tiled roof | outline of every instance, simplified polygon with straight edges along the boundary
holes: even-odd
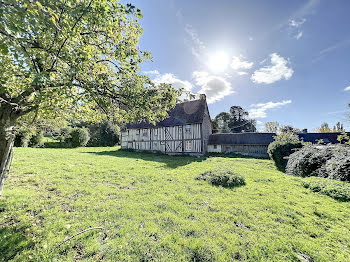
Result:
[[[167,126],[171,126],[184,125],[189,124],[202,123],[206,108],[206,99],[198,99],[200,100],[195,100],[181,103],[177,104],[173,109],[168,112],[169,117],[155,124],[155,126],[161,127]],[[146,122],[140,122],[142,123],[130,124],[126,124],[126,128],[130,129],[145,128],[149,128],[154,127],[154,125]]]
[[[221,134],[214,134],[210,135],[209,142],[210,145],[219,144],[225,145],[234,144],[244,144],[267,145],[274,141],[275,133],[225,133]],[[337,137],[341,133],[334,132],[330,133],[301,133],[297,134],[301,140],[305,142],[309,142],[316,143],[321,139],[326,143],[339,143]],[[347,134],[350,135],[350,133]]]

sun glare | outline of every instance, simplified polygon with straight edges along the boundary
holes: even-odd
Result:
[[[229,59],[228,55],[224,52],[217,52],[209,57],[208,65],[211,70],[215,72],[221,72],[225,70],[228,67],[229,63]]]

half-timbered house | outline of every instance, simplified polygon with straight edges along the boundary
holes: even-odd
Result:
[[[169,117],[159,122],[154,125],[149,123],[144,122],[133,124],[129,124],[122,130],[121,137],[121,147],[124,149],[130,149],[138,151],[149,151],[156,152],[158,151],[167,154],[188,154],[199,155],[207,153],[208,140],[212,132],[210,117],[205,95],[201,95],[199,100],[190,101],[177,104],[173,109],[168,112]]]

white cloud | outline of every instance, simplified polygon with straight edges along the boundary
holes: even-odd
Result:
[[[323,55],[323,54],[331,52],[337,49],[345,47],[349,45],[350,43],[350,39],[345,39],[345,40],[338,42],[333,45],[326,48],[320,51],[320,54]]]
[[[163,83],[172,84],[173,87],[177,89],[183,89],[186,91],[191,91],[193,87],[193,86],[189,81],[178,79],[175,75],[170,73],[166,73],[162,75],[158,73],[158,75],[152,80],[157,84]],[[155,71],[157,71],[156,69]]]
[[[247,75],[249,73],[242,71],[237,72],[238,75]]]
[[[350,86],[349,86],[345,88],[344,91],[350,91]]]
[[[185,31],[190,38],[190,41],[189,41],[185,39],[185,42],[190,46],[192,54],[199,59],[201,59],[201,54],[205,47],[204,43],[201,41],[196,30],[191,25],[187,24],[185,27]]]
[[[241,55],[239,56],[233,56],[232,59],[231,64],[231,68],[235,70],[244,69],[250,69],[253,65],[254,63],[252,62],[244,61],[244,57]]]
[[[143,71],[144,74],[149,75],[160,75],[159,71],[157,70],[152,70],[150,71]]]
[[[235,92],[232,89],[231,84],[224,78],[220,76],[212,75],[207,72],[201,71],[194,71],[193,73],[193,77],[195,81],[196,85],[201,86],[201,89],[197,92],[200,94],[204,93],[205,95],[206,93],[208,103],[213,103],[220,100],[226,96],[231,94]]]
[[[251,41],[255,40],[254,39],[254,38],[250,36],[248,39]]]
[[[289,25],[292,27],[298,27],[305,23],[307,21],[305,20],[307,19],[303,18],[298,20],[292,19],[289,21]]]
[[[286,59],[276,53],[274,53],[270,55],[271,63],[273,65],[263,67],[257,70],[252,74],[251,79],[253,82],[257,83],[261,83],[270,84],[280,80],[283,78],[287,80],[290,79],[294,72],[292,68],[287,67],[288,62]]]
[[[280,102],[271,102],[255,104],[251,105],[251,109],[249,111],[249,116],[252,118],[266,118],[267,116],[267,115],[266,111],[270,109],[279,108],[286,105],[291,103],[293,101],[289,100],[284,100]]]
[[[298,40],[302,37],[303,33],[303,31],[299,31],[297,35],[295,35],[295,38]]]

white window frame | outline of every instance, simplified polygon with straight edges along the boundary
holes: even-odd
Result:
[[[186,125],[185,128],[186,133],[187,132],[191,132],[191,125]]]
[[[192,151],[193,145],[191,140],[187,140],[186,142],[185,140],[185,150],[188,151]]]

